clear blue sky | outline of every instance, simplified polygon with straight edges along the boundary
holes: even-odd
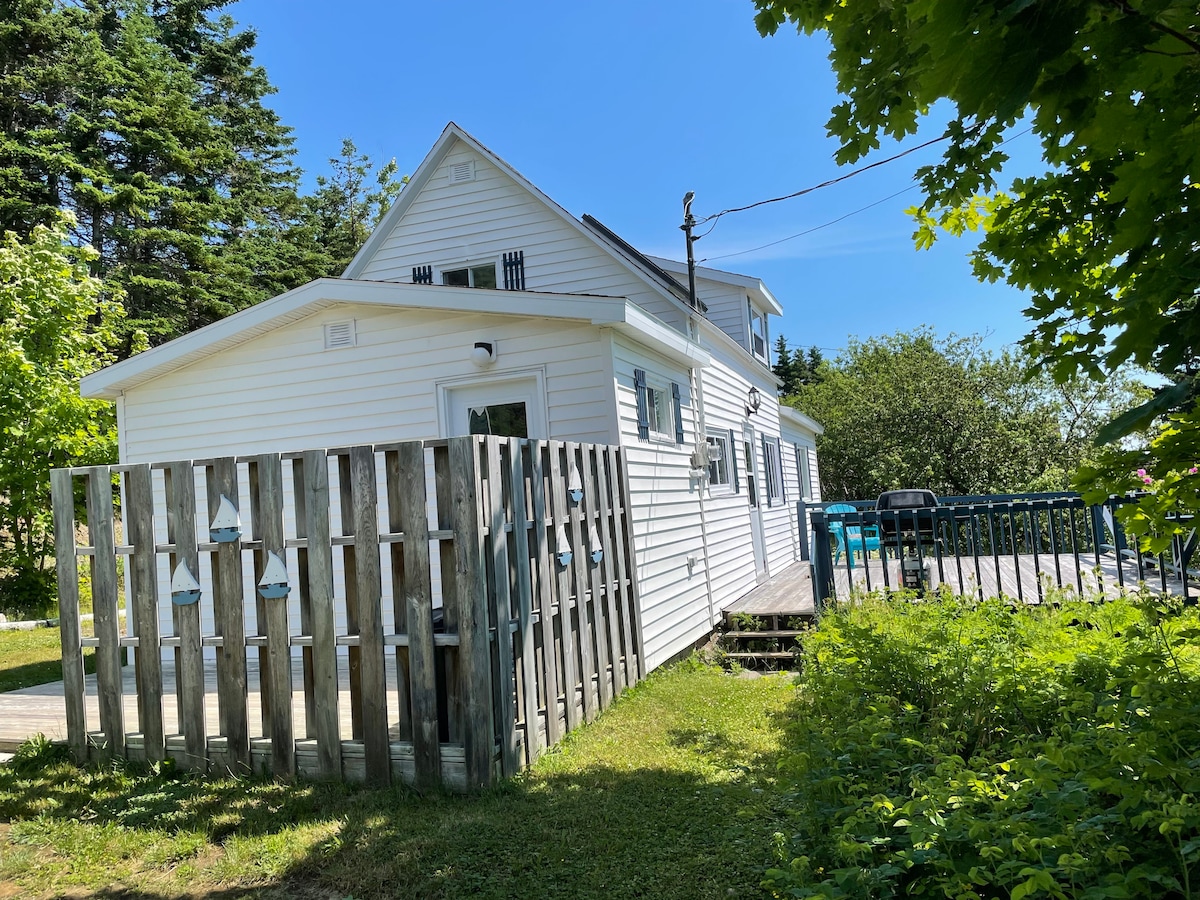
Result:
[[[448,121],[456,121],[576,216],[589,212],[644,252],[683,258],[681,196],[694,189],[697,217],[788,193],[845,173],[831,160],[837,145],[823,128],[837,97],[823,38],[805,38],[789,28],[766,40],[754,31],[752,3],[724,0],[582,3],[397,2],[346,0],[336,4],[283,0],[240,0],[228,9],[240,25],[258,32],[257,57],[279,92],[269,101],[295,133],[300,161],[309,178],[324,170],[346,136],[377,161],[395,158],[402,172],[412,173]],[[785,317],[772,321],[772,337],[782,332],[792,345],[843,348],[848,335],[867,337],[928,324],[940,333],[987,334],[987,346],[998,348],[1025,334],[1024,296],[1002,285],[981,285],[970,272],[967,241],[945,238],[931,251],[914,251],[911,220],[902,211],[920,196],[913,190],[834,225],[763,250],[716,260],[711,265],[761,277],[785,306]],[[699,259],[735,253],[813,228],[906,189],[916,167],[935,158],[935,146],[809,196],[726,217],[696,246]],[[1026,134],[1009,144],[1015,164],[1027,169],[1036,159],[1036,143]],[[940,122],[931,120],[921,135],[900,145],[885,145],[866,163],[938,135]]]

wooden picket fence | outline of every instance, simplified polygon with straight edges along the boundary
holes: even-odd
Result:
[[[170,757],[190,769],[223,771],[269,770],[273,774],[475,788],[515,773],[645,675],[625,462],[620,447],[496,437],[468,437],[282,454],[55,470],[52,475],[68,739],[76,759],[116,756],[155,761]],[[207,499],[207,522],[226,496],[250,523],[250,533],[221,544],[197,527],[196,490]],[[271,552],[290,561],[295,583],[286,599],[264,599],[256,589]],[[181,562],[208,585],[198,602],[176,606],[162,586]],[[79,557],[89,560],[95,637],[81,637]],[[86,691],[82,647],[96,647],[95,696]],[[77,542],[76,489],[86,498],[86,546]],[[161,605],[172,604],[172,629],[160,628]],[[122,665],[125,648],[133,648],[133,679]],[[244,577],[244,553],[253,557],[253,582]]]

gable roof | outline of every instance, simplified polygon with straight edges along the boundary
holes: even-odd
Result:
[[[475,288],[321,278],[84,377],[79,385],[82,396],[114,400],[127,390],[338,304],[372,305],[400,309],[433,309],[448,312],[574,320],[610,327],[684,365],[703,367],[708,365],[711,357],[698,345],[624,297],[521,291],[500,291]],[[504,294],[504,306],[498,309],[495,294]]]
[[[681,286],[648,259],[617,238],[624,250],[614,241],[606,239],[565,210],[492,151],[455,123],[450,122],[411,177],[408,184],[342,274],[343,279],[357,279],[384,244],[455,144],[461,142],[484,158],[531,195],[564,222],[607,255],[645,281],[650,287],[686,314],[691,313],[685,288],[680,295],[677,291]]]
[[[743,288],[753,295],[774,315],[783,315],[783,309],[779,302],[759,278],[696,265],[696,275],[715,282]],[[686,264],[662,257],[648,256],[647,260],[663,269],[687,274]]]

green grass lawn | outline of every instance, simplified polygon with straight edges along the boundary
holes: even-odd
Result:
[[[62,679],[60,632],[57,628],[47,627],[24,631],[0,631],[0,692],[9,691]],[[85,648],[85,671],[94,672],[94,652],[92,648]],[[83,626],[86,636],[92,633],[92,622],[84,622]]]
[[[43,753],[31,762],[0,769],[0,898],[77,896],[390,898],[483,897],[710,898],[761,897],[761,875],[771,864],[787,801],[775,785],[785,709],[796,692],[788,675],[746,679],[688,663],[654,675],[520,777],[480,796],[416,795],[405,789],[371,790],[338,784],[295,784],[138,773],[131,767],[80,771]]]

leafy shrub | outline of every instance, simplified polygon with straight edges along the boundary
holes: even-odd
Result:
[[[57,615],[57,581],[55,569],[41,571],[31,568],[16,570],[0,579],[0,610],[13,620],[46,618]]]
[[[923,603],[897,603],[869,597],[861,605],[831,611],[804,643],[800,698],[792,709],[789,749],[780,770],[792,786],[793,835],[778,835],[779,864],[764,881],[779,897],[880,898],[909,896],[962,898],[1187,898],[1200,896],[1200,660],[1198,611],[1151,599],[1027,608],[996,600],[981,602],[942,597]]]

